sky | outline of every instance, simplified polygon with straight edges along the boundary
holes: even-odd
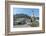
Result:
[[[13,15],[20,14],[27,14],[28,16],[32,16],[32,12],[34,12],[34,15],[38,17],[39,15],[39,9],[37,8],[13,8]]]

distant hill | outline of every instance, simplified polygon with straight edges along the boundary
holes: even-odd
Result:
[[[14,18],[27,18],[31,19],[31,16],[29,16],[26,14],[18,14],[14,15]]]

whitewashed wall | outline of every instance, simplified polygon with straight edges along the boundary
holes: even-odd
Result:
[[[5,36],[5,0],[0,0],[0,36]],[[45,33],[41,34],[16,35],[16,36],[46,36],[46,29],[45,29]],[[16,0],[16,1],[26,1],[26,2],[45,2],[46,3],[46,0]],[[46,18],[46,13],[45,13],[45,18]],[[46,4],[45,4],[45,7],[46,7]],[[46,22],[46,19],[45,19]],[[46,10],[46,8],[45,9]],[[46,25],[45,26],[46,27]],[[45,11],[46,12],[46,11]],[[46,24],[46,23],[45,24]]]

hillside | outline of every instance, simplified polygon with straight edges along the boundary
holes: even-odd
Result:
[[[31,19],[31,16],[29,16],[26,14],[18,14],[14,15],[14,18],[27,18]]]

